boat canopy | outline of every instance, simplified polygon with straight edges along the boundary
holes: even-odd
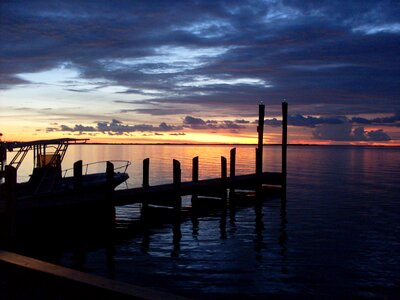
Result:
[[[36,168],[51,167],[60,167],[68,147],[68,145],[73,144],[77,144],[86,143],[89,139],[61,138],[63,139],[40,140],[25,142],[4,142],[0,144],[3,149],[5,148],[9,151],[13,151],[14,149],[18,149],[18,151],[8,165],[14,166],[17,170],[29,151],[33,149],[34,157],[34,165]]]
[[[29,147],[41,145],[47,146],[46,145],[68,144],[86,143],[89,139],[81,139],[67,138],[63,138],[61,139],[56,139],[40,140],[24,142],[3,142],[3,147],[6,147],[10,152],[14,149],[16,149],[25,147]]]

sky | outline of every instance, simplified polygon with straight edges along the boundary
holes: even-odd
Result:
[[[70,137],[89,138],[92,142],[153,143],[257,143],[258,103],[263,102],[266,108],[265,143],[279,143],[281,138],[281,102],[289,102],[289,143],[385,145],[400,145],[400,3],[396,1],[245,1],[31,1],[2,1],[0,5],[0,131],[2,140],[31,140]]]

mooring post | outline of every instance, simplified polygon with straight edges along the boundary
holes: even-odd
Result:
[[[144,188],[148,188],[149,186],[149,168],[150,158],[147,158],[143,160],[143,181],[142,185]]]
[[[197,156],[192,159],[192,181],[194,182],[198,182],[199,174],[199,157]]]
[[[259,148],[255,148],[256,165],[256,175],[259,176],[261,175],[262,171],[261,172],[260,156],[260,152]]]
[[[226,181],[227,177],[227,159],[223,156],[221,156],[221,179],[224,181]]]
[[[104,205],[105,213],[106,220],[108,224],[114,224],[115,222],[115,208],[112,201],[114,189],[114,164],[107,160],[106,165],[106,196]]]
[[[16,168],[11,166],[6,165],[4,170],[5,174],[5,180],[4,187],[5,191],[6,207],[6,234],[9,242],[13,243],[12,242],[15,236],[16,214],[16,191],[17,175]]]
[[[107,185],[108,187],[112,186],[114,178],[114,164],[109,161],[107,161],[106,164],[106,179]]]
[[[262,168],[263,164],[263,141],[264,123],[265,109],[265,105],[263,104],[259,104],[259,117],[257,130],[258,134],[258,146],[256,154],[256,174],[260,176],[263,172]]]
[[[1,132],[0,134],[0,172],[3,173],[5,171],[4,168],[6,164],[7,156],[7,151],[6,147],[2,145],[1,140]],[[2,178],[0,175],[0,179]]]
[[[149,186],[149,170],[150,158],[147,158],[143,160],[143,179],[142,184],[143,188],[148,188]],[[142,200],[142,218],[147,220],[147,216],[148,212],[147,213],[148,204],[148,200],[147,198]]]
[[[197,156],[192,159],[192,181],[194,182],[198,182],[199,178],[199,157]],[[193,210],[194,212],[195,210],[196,208],[198,196],[196,189],[192,194],[191,202]],[[196,220],[195,211],[193,214],[192,217],[192,221],[194,225],[196,222]],[[198,220],[197,223],[198,225]]]
[[[235,177],[235,171],[236,155],[236,148],[232,148],[230,151],[230,177]]]
[[[78,160],[80,161],[76,161],[73,165],[73,181],[74,189],[77,190],[81,189],[82,187],[82,182],[83,178],[82,173],[82,168],[83,164],[82,160]]]
[[[181,184],[181,171],[180,162],[177,160],[173,159],[173,184],[175,189],[179,189]]]
[[[179,216],[180,216],[181,202],[180,188],[181,184],[181,169],[180,162],[177,160],[173,159],[173,183],[175,195],[175,204],[174,206],[178,215]]]
[[[287,179],[287,134],[288,104],[287,102],[283,102],[282,105],[282,156],[282,171],[283,181],[282,186],[286,189]]]

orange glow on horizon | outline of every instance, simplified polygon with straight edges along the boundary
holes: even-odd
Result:
[[[61,132],[57,131],[54,132],[36,131],[31,128],[14,128],[11,130],[3,131],[2,141],[28,141],[45,139],[72,138],[88,138],[90,143],[153,144],[161,143],[182,144],[257,144],[257,133],[254,127],[249,127],[239,132],[232,132],[225,130],[221,130],[214,132],[208,132],[197,130],[186,129],[181,132],[161,132],[157,133],[139,132],[135,132],[118,135],[97,132],[95,133]],[[313,139],[310,131],[304,128],[288,126],[288,144],[335,145],[354,145],[377,146],[400,146],[400,142],[396,140],[377,142],[370,142],[362,141],[358,142],[350,141],[339,141],[319,140]],[[281,144],[281,128],[265,126],[264,135],[264,144]],[[377,130],[370,126],[367,130]]]

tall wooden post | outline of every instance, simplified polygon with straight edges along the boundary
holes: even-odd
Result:
[[[142,184],[143,188],[148,188],[149,186],[149,168],[150,160],[151,159],[147,158],[143,160],[143,180]],[[147,212],[148,206],[148,202],[147,198],[142,200],[142,219],[144,219],[146,223],[147,222],[147,218],[148,210]]]
[[[107,185],[108,187],[112,187],[114,179],[114,164],[109,161],[107,161],[106,164],[106,179]]]
[[[81,189],[82,187],[82,178],[83,180],[82,171],[82,167],[83,163],[82,160],[78,160],[80,161],[76,161],[73,165],[73,181],[74,189],[77,190]]]
[[[192,181],[194,182],[198,182],[199,174],[199,157],[197,156],[193,158],[192,163]]]
[[[263,171],[262,169],[263,163],[263,141],[264,123],[265,109],[265,105],[263,104],[259,104],[259,117],[257,130],[258,134],[258,145],[256,159],[256,171],[257,175],[261,175]]]
[[[174,196],[174,203],[175,217],[173,223],[173,239],[174,249],[171,255],[174,256],[179,256],[179,245],[181,239],[181,235],[180,224],[181,220],[180,216],[182,203],[181,202],[181,196],[180,192],[181,182],[181,166],[179,161],[174,159],[173,162],[173,183],[175,195]]]
[[[181,166],[179,161],[174,159],[173,162],[173,183],[175,194],[175,205],[174,205],[177,212],[180,214],[181,204],[180,185],[181,187]]]
[[[191,202],[193,210],[192,216],[193,230],[193,231],[197,230],[194,228],[198,228],[198,220],[196,214],[196,209],[198,197],[197,190],[194,190],[192,194]],[[197,156],[192,159],[192,181],[194,182],[198,182],[199,178],[199,157]]]
[[[143,160],[143,181],[142,185],[144,188],[148,188],[149,186],[149,166],[150,160],[151,159],[147,158]]]
[[[282,105],[282,118],[283,116],[282,123],[282,171],[283,181],[282,185],[285,189],[286,188],[287,166],[287,134],[288,104],[287,102],[283,102]]]
[[[232,148],[230,151],[230,177],[235,177],[235,171],[236,155],[236,148]]]
[[[2,145],[1,140],[1,132],[0,135],[0,173],[1,173],[4,174],[4,168],[6,164],[7,156],[7,149]],[[2,178],[1,174],[0,175],[0,179]]]
[[[11,166],[5,165],[5,180],[4,187],[5,191],[6,207],[6,234],[9,242],[11,242],[15,236],[16,218],[16,191],[17,175],[16,168]]]
[[[180,188],[181,180],[181,166],[179,161],[174,159],[173,160],[173,184],[175,189],[179,189]]]
[[[104,206],[99,208],[104,210],[104,214],[106,223],[110,226],[114,226],[115,222],[115,208],[112,201],[114,189],[114,164],[107,160],[106,165],[106,196]]]
[[[224,181],[226,181],[227,177],[227,159],[223,156],[221,156],[221,179]]]

